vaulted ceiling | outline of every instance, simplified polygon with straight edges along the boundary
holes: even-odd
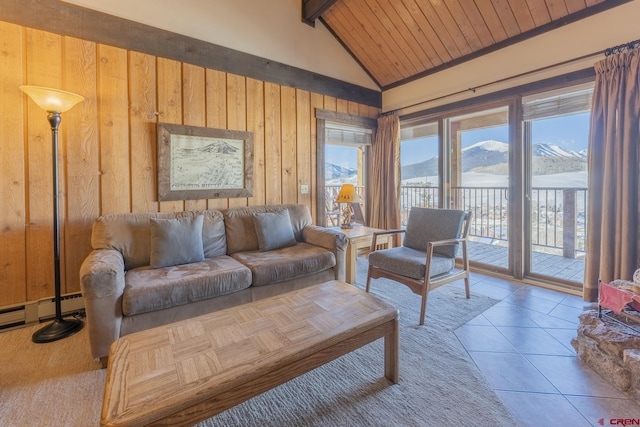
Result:
[[[381,88],[386,89],[443,69],[571,22],[625,3],[630,0],[301,0],[303,5],[303,20],[313,25],[318,17],[322,21]]]

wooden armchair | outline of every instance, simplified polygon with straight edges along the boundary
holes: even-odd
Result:
[[[429,291],[452,281],[464,279],[465,283],[466,297],[470,299],[469,278],[469,263],[467,255],[467,239],[472,213],[459,210],[421,208],[413,207],[410,212],[406,229],[390,230],[374,233],[371,249],[366,289],[369,293],[371,278],[387,278],[406,285],[415,293],[422,296],[422,301],[419,324],[423,326],[428,295]],[[405,233],[405,238],[402,246],[389,249],[376,250],[378,235]],[[457,250],[461,245],[462,251],[462,268],[457,268],[455,264]]]

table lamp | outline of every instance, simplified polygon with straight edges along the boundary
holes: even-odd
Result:
[[[342,210],[343,216],[343,221],[340,227],[345,229],[352,228],[352,224],[351,219],[354,214],[354,210],[350,203],[358,202],[358,197],[355,188],[353,184],[343,184],[336,199],[336,203],[340,204],[345,203],[348,205]]]

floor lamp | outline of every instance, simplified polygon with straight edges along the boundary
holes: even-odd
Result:
[[[55,318],[53,322],[35,332],[32,336],[32,341],[36,343],[45,343],[61,339],[73,334],[83,328],[83,322],[77,319],[63,319],[61,309],[60,257],[59,219],[58,196],[58,130],[61,119],[61,113],[65,112],[84,99],[82,96],[56,89],[34,86],[20,86],[21,90],[25,93],[41,108],[47,111],[52,133],[53,185],[53,212],[54,268],[55,302]]]

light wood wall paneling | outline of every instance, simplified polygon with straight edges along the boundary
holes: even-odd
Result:
[[[32,101],[28,99],[27,118],[27,166],[28,180],[27,197],[28,201],[27,256],[27,265],[42,267],[41,268],[27,268],[27,300],[36,300],[53,294],[53,220],[52,155],[51,131],[45,112]],[[61,88],[61,37],[57,35],[27,28],[26,33],[26,84],[57,88]],[[59,200],[60,206],[60,238],[63,243],[64,229],[64,201],[62,196]]]
[[[227,98],[227,128],[231,130],[245,131],[247,126],[246,107],[247,102],[246,85],[246,81],[245,77],[229,73],[227,73],[227,82],[226,86]],[[247,206],[248,198],[229,198],[228,203],[229,207],[238,207]]]
[[[281,86],[281,121],[282,171],[282,203],[297,203],[298,190],[296,169],[297,164],[296,126],[296,94],[294,88]]]
[[[337,101],[335,97],[327,96],[326,95],[323,97],[324,101],[324,109],[331,111],[337,111]]]
[[[265,200],[266,204],[276,204],[281,203],[282,197],[282,177],[281,168],[282,164],[281,129],[280,89],[279,85],[271,83],[265,83],[265,184]]]
[[[336,111],[339,112],[344,113],[348,113],[348,102],[345,100],[341,99],[337,99],[336,102]]]
[[[0,94],[0,118],[0,178],[0,204],[3,208],[3,213],[0,217],[0,226],[2,241],[0,248],[0,290],[0,306],[20,303],[26,299],[26,258],[25,223],[26,219],[25,192],[25,165],[24,108],[26,97],[17,87],[22,84],[23,72],[23,29],[16,25],[0,22]]]
[[[65,269],[67,280],[63,284],[63,293],[78,292],[80,288],[78,273],[86,254],[91,251],[90,239],[92,223],[100,213],[100,155],[98,133],[96,43],[68,37],[63,42],[64,77],[64,88],[83,96],[84,100],[63,115],[62,142],[66,156],[66,210],[65,243]]]
[[[350,101],[348,101],[347,104],[347,113],[352,115],[356,115],[356,117],[359,113],[359,105]]]
[[[227,117],[226,82],[226,73],[221,71],[206,69],[206,119],[207,127],[221,129],[226,129]],[[224,209],[228,207],[228,199],[208,199],[207,204],[209,209]]]
[[[157,58],[157,99],[160,122],[171,124],[182,124],[182,75],[180,62],[163,58]],[[184,210],[184,201],[163,201],[158,204],[160,204],[160,211],[165,212],[180,211]]]
[[[61,88],[83,95],[86,100],[64,114],[60,131],[60,201],[62,277],[63,292],[78,291],[78,268],[90,250],[90,226],[97,216],[108,213],[170,211],[205,207],[205,201],[157,202],[156,190],[156,121],[162,122],[252,131],[254,136],[254,196],[247,199],[215,199],[206,201],[207,208],[225,208],[236,203],[254,205],[300,202],[309,205],[316,222],[316,108],[377,116],[379,109],[320,94],[214,70],[83,40],[0,22],[0,85],[3,95],[0,99],[0,140],[17,142],[0,146],[0,176],[6,184],[0,189],[0,199],[5,213],[0,220],[1,255],[4,261],[0,269],[0,307],[53,296],[53,264],[51,132],[44,112],[17,89],[20,84],[30,84]],[[310,195],[303,196],[299,192],[300,184],[310,184]]]
[[[310,137],[311,175],[310,197],[311,199],[311,211],[314,224],[318,224],[317,211],[317,122],[315,113],[317,109],[324,109],[324,98],[322,95],[315,93],[310,93]]]
[[[297,149],[296,147],[297,161],[296,169],[297,177],[297,183],[298,203],[303,203],[311,208],[311,203],[310,192],[306,194],[301,194],[300,185],[307,185],[310,189],[311,181],[311,135],[310,124],[311,118],[310,95],[308,91],[300,90],[296,90],[296,137]]]
[[[183,86],[182,90],[183,102],[183,125],[206,127],[205,77],[205,72],[204,68],[188,64],[182,63],[182,78]],[[207,209],[207,203],[205,198],[201,200],[189,200],[185,201],[185,210]]]
[[[132,212],[157,212],[159,208],[157,197],[157,176],[156,172],[157,158],[156,126],[157,122],[156,87],[156,57],[136,52],[129,52],[129,64],[128,71],[130,108],[129,112],[131,151],[131,164],[134,166],[131,171],[132,205]]]
[[[247,78],[246,84],[247,90],[247,131],[253,132],[254,154],[254,181],[253,196],[248,199],[248,205],[252,206],[265,204],[265,164],[264,160],[265,156],[265,117],[264,94],[264,83],[258,80]]]
[[[131,210],[131,197],[129,127],[128,85],[127,66],[127,52],[123,49],[99,44],[97,48],[98,60],[98,90],[100,95],[98,99],[99,126],[101,161],[101,214],[128,212]]]

